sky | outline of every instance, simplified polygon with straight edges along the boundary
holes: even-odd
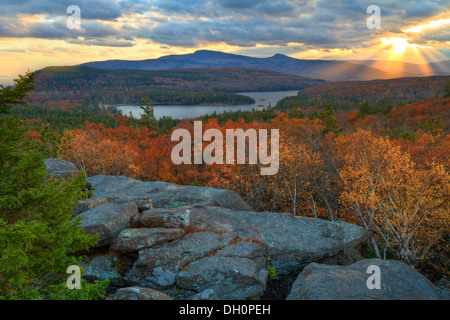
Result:
[[[139,60],[155,58],[166,55],[191,53],[201,49],[214,50],[257,57],[268,57],[278,53],[301,59],[327,59],[350,60],[358,59],[391,60],[420,63],[450,59],[450,0],[389,1],[337,0],[332,1],[316,0],[86,0],[0,0],[0,83],[8,83],[19,74],[49,66],[73,65],[93,61],[116,59]],[[372,19],[373,11],[366,10],[373,4],[380,8],[380,29],[369,29],[367,19]],[[77,11],[67,10],[73,4],[80,9],[80,28],[73,28]]]

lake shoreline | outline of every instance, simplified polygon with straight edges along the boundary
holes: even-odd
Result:
[[[206,115],[210,115],[214,113],[218,114],[222,114],[226,112],[246,111],[259,110],[263,110],[269,107],[275,107],[278,102],[284,98],[290,96],[295,96],[298,94],[298,90],[292,90],[288,91],[255,92],[238,93],[238,94],[247,96],[253,99],[256,102],[252,104],[239,104],[235,105],[227,104],[216,104],[186,105],[153,105],[154,113],[156,119],[160,119],[165,116],[174,119],[184,119],[201,117]],[[124,115],[128,116],[130,115],[135,118],[139,118],[142,111],[139,105],[114,105]]]

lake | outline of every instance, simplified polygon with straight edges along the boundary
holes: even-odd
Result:
[[[227,105],[223,106],[205,105],[154,105],[154,113],[157,120],[164,116],[169,116],[175,119],[193,118],[202,116],[216,112],[218,114],[224,113],[226,111],[250,111],[255,108],[261,110],[266,108],[270,105],[274,107],[277,103],[279,101],[285,97],[290,96],[297,96],[298,90],[294,91],[286,91],[264,92],[257,92],[237,93],[253,98],[256,102],[255,104],[239,105]],[[139,118],[142,111],[139,106],[117,106],[123,115],[129,115],[131,113],[134,118]]]

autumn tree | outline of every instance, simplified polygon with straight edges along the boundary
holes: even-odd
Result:
[[[401,259],[411,264],[417,265],[427,256],[431,247],[442,239],[450,230],[449,206],[450,202],[450,175],[443,165],[434,163],[427,169],[419,169],[408,155],[386,138],[378,136],[368,131],[360,130],[353,134],[337,137],[335,146],[337,157],[340,162],[337,167],[342,183],[341,201],[353,215],[358,224],[367,229],[371,236],[373,247],[378,257],[385,256],[388,251],[395,253]]]
[[[136,159],[139,152],[138,141],[134,140],[135,134],[140,134],[137,130],[122,123],[118,128],[107,128],[101,124],[86,123],[84,129],[77,129],[72,133],[68,130],[63,137],[66,145],[63,157],[67,160],[72,162],[91,175],[126,175],[132,177],[137,177],[138,171],[136,164]],[[141,133],[148,133],[148,129],[144,127]]]
[[[324,170],[324,162],[319,152],[315,151],[305,143],[298,142],[289,139],[280,142],[282,146],[280,154],[280,173],[276,178],[280,180],[279,184],[280,190],[277,198],[282,194],[289,198],[291,212],[295,215],[305,215],[319,217],[321,210],[319,203],[323,202],[323,197],[326,192],[327,187],[325,183],[328,178],[327,174]]]

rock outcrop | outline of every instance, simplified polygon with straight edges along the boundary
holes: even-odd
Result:
[[[301,217],[292,217],[289,213],[255,212],[234,192],[219,189],[183,186],[159,182],[143,182],[125,177],[114,177],[96,176],[87,179],[94,193],[90,200],[103,199],[100,204],[80,214],[86,232],[100,234],[99,246],[114,243],[113,249],[120,254],[137,254],[137,259],[123,277],[130,285],[168,292],[174,288],[188,292],[199,293],[212,291],[217,299],[257,299],[267,293],[269,274],[268,269],[276,270],[277,279],[288,279],[287,283],[282,282],[284,292],[277,298],[284,298],[289,291],[290,285],[307,263],[335,256],[341,252],[352,248],[366,239],[364,230],[352,224]]]
[[[88,178],[88,182],[95,191],[93,198],[108,198],[117,202],[122,202],[131,201],[136,203],[150,198],[155,208],[174,208],[183,206],[196,204],[200,205],[217,206],[232,209],[248,211],[252,208],[235,192],[227,190],[189,186],[182,186],[170,183],[162,182],[145,182],[122,176],[99,176],[101,175]]]
[[[443,292],[422,275],[407,265],[399,261],[387,260],[370,259],[368,260],[362,260],[349,266],[333,266],[314,263],[306,266],[293,285],[291,292],[287,298],[289,300],[437,300],[446,298]],[[381,288],[368,289],[367,282],[372,273],[367,272],[368,268],[373,265],[380,267],[380,280]]]
[[[78,204],[74,214],[80,216],[84,230],[88,233],[99,235],[98,250],[108,249],[112,256],[95,258],[90,261],[85,276],[91,280],[113,278],[116,292],[107,298],[113,300],[134,300],[183,299],[200,300],[223,299],[291,299],[437,299],[442,297],[441,292],[424,277],[404,264],[394,261],[364,260],[354,263],[362,258],[352,250],[359,244],[367,240],[367,233],[358,226],[342,222],[331,222],[314,218],[294,217],[286,213],[256,212],[235,192],[220,189],[184,186],[161,182],[143,182],[126,177],[97,176],[88,178],[88,187],[94,191],[91,198]],[[366,271],[369,264],[378,264],[382,271],[382,289],[376,291],[367,289],[366,282],[369,275]],[[346,267],[321,264],[316,263],[348,265]],[[113,267],[120,266],[120,273]]]

